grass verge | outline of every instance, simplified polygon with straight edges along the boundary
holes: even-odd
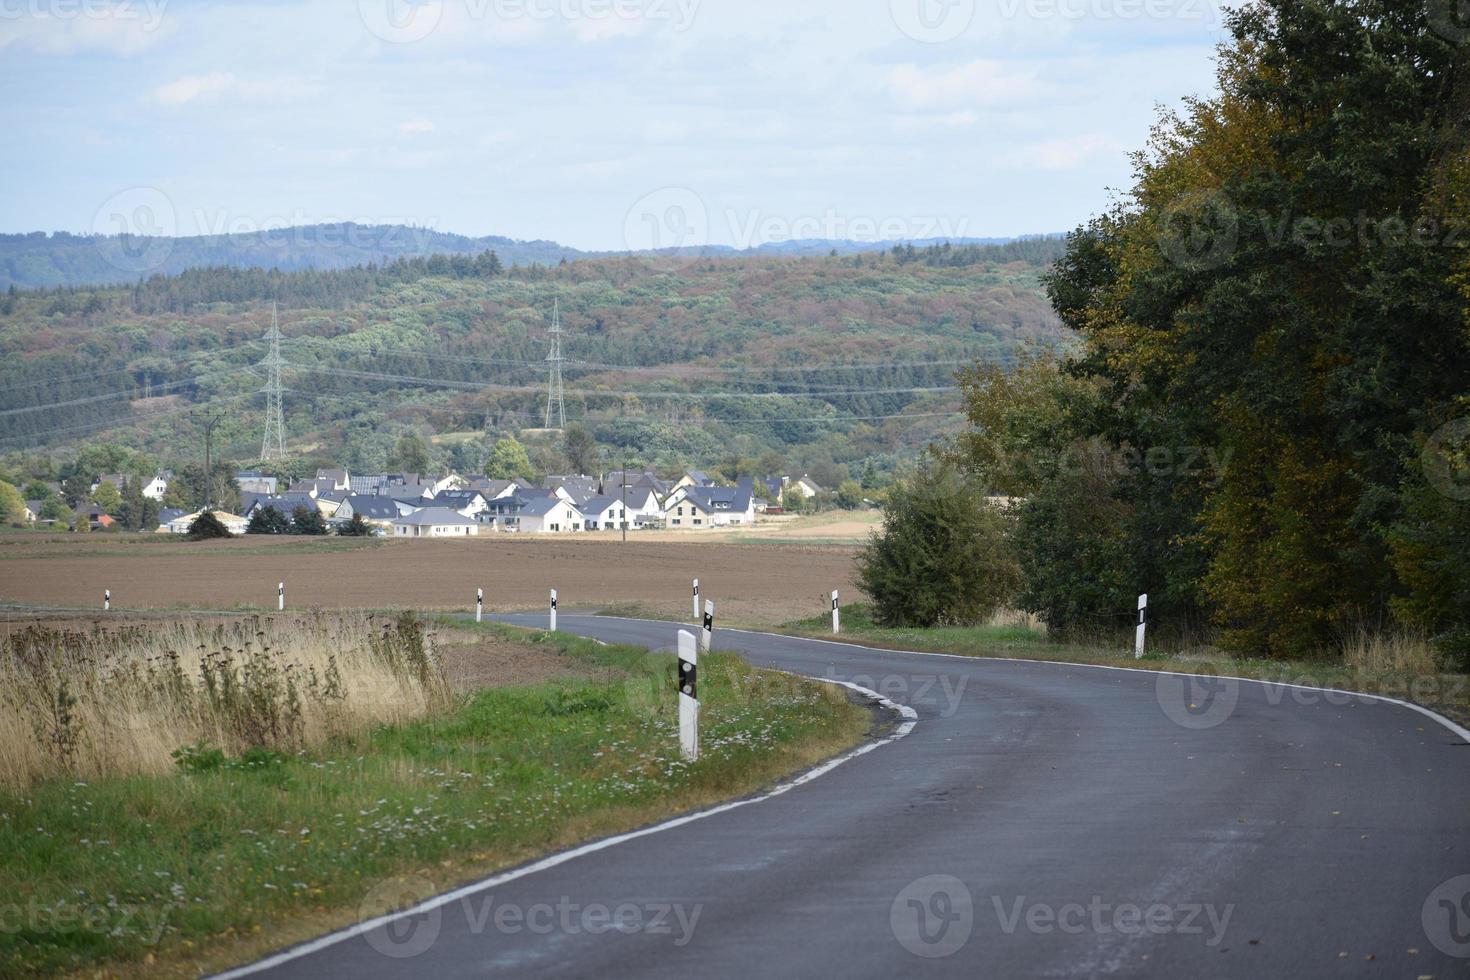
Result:
[[[548,647],[587,666],[589,676],[474,692],[441,714],[298,752],[190,753],[169,774],[85,779],[52,779],[0,795],[0,886],[6,897],[0,929],[0,975],[195,976],[353,922],[376,885],[398,875],[424,875],[445,889],[550,851],[757,790],[861,740],[872,718],[835,688],[752,669],[735,656],[718,653],[701,662],[702,759],[689,765],[678,758],[673,659],[641,650],[487,624],[470,628],[529,649]]]
[[[983,658],[1012,658],[1233,676],[1289,684],[1378,694],[1419,703],[1470,727],[1470,675],[1446,671],[1421,639],[1361,634],[1349,638],[1343,661],[1291,661],[1231,656],[1209,647],[1155,651],[1135,660],[1130,643],[1123,641],[1062,642],[1049,637],[1044,627],[1022,621],[1020,616],[1002,617],[1013,621],[968,627],[888,628],[874,623],[867,603],[842,607],[840,639],[886,649],[944,653]],[[830,614],[787,623],[777,628],[778,632],[832,640]]]

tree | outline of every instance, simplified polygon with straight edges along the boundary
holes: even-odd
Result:
[[[144,530],[156,527],[159,509],[157,502],[143,494],[141,480],[130,478],[125,481],[121,497],[121,505],[116,515],[123,528],[131,530]]]
[[[60,497],[53,494],[44,500],[39,516],[45,520],[53,521],[62,526],[69,526],[73,518],[73,514]]]
[[[8,525],[18,526],[25,524],[25,502],[17,488],[10,483],[0,482],[0,521]]]
[[[205,478],[203,465],[189,464],[178,470],[166,493],[165,503],[187,510],[201,509],[205,503]],[[211,507],[229,513],[236,513],[241,505],[239,487],[234,478],[234,467],[228,463],[221,461],[214,463],[209,482]]]
[[[91,494],[91,501],[109,515],[116,515],[122,506],[122,497],[118,488],[109,481],[102,481]]]
[[[348,537],[370,537],[376,533],[374,528],[359,513],[354,513],[349,521],[339,527],[338,535]]]
[[[1120,523],[1088,531],[1057,510],[1052,521],[1114,580],[1208,616],[1226,649],[1256,655],[1305,658],[1336,649],[1357,624],[1403,617],[1441,601],[1453,566],[1424,555],[1427,539],[1453,539],[1454,519],[1413,492],[1421,445],[1452,413],[1470,372],[1464,240],[1470,221],[1470,128],[1462,109],[1470,95],[1470,67],[1463,50],[1408,0],[1255,0],[1226,15],[1231,40],[1219,51],[1217,97],[1190,101],[1181,115],[1163,120],[1138,162],[1131,195],[1075,233],[1047,286],[1057,312],[1084,340],[1064,373],[1096,383],[1102,398],[1077,434],[1096,438],[1103,453],[1132,462],[1103,488]],[[1037,491],[1040,500],[1065,501],[1074,476],[1063,473]],[[1064,562],[1070,552],[1052,537],[1017,538]],[[1129,557],[1105,558],[1115,532],[1133,542]],[[1403,521],[1415,514],[1432,521],[1422,538],[1406,532]],[[1182,460],[1207,453],[1216,461],[1193,472]]]
[[[218,539],[229,539],[232,535],[228,529],[213,511],[202,511],[191,523],[185,536],[186,540],[193,542]]]
[[[301,535],[317,536],[327,534],[328,530],[326,523],[319,509],[313,506],[300,505],[293,510],[291,521],[294,533]]]
[[[943,624],[968,625],[984,621],[1014,595],[1021,584],[1021,570],[1009,552],[1006,539],[1007,521],[1002,513],[987,503],[983,493],[963,480],[951,465],[939,464],[892,489],[881,532],[858,556],[859,587],[873,601],[875,621],[888,627],[930,627]]]
[[[256,508],[249,518],[246,529],[246,533],[252,535],[278,535],[291,533],[292,522],[281,510],[273,505]]]
[[[89,476],[80,472],[73,472],[65,477],[62,481],[62,495],[68,505],[74,508],[84,505],[90,496],[91,481]]]
[[[761,477],[778,477],[784,473],[786,466],[785,460],[782,454],[773,449],[768,449],[761,453],[756,462],[757,475]]]
[[[490,478],[499,480],[534,479],[535,473],[525,447],[518,440],[508,436],[498,440],[491,450],[485,473]]]
[[[838,487],[835,494],[837,505],[841,508],[847,510],[855,510],[862,507],[864,500],[862,487],[856,481],[848,480],[842,482]]]
[[[563,453],[567,460],[571,472],[575,474],[589,474],[595,471],[597,448],[596,442],[591,433],[577,423],[571,423],[565,430],[563,442]]]
[[[423,438],[415,434],[405,434],[397,440],[390,458],[390,465],[406,473],[428,474],[432,465],[429,447]]]
[[[27,500],[44,500],[52,495],[52,491],[46,483],[39,480],[30,480],[21,491]]]

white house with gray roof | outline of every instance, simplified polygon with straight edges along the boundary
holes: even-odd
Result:
[[[517,529],[523,533],[567,533],[584,530],[585,517],[576,504],[556,496],[542,497],[528,497],[522,503],[517,516]]]
[[[480,523],[444,507],[429,507],[392,521],[393,536],[398,537],[421,538],[459,538],[479,535]]]

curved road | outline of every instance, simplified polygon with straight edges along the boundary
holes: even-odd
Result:
[[[675,978],[956,976],[971,977],[1452,977],[1470,977],[1470,876],[1470,816],[1470,748],[1465,733],[1402,705],[1281,686],[1078,666],[909,654],[721,629],[716,648],[742,650],[751,663],[858,684],[915,709],[913,730],[779,795],[598,849],[360,932],[319,941],[235,974],[279,978],[483,977],[496,975]],[[610,641],[672,650],[677,624],[562,616],[561,629]],[[506,621],[543,626],[545,617],[512,616]]]

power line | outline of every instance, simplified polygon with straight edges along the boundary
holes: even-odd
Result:
[[[954,386],[929,387],[915,386],[911,387],[847,389],[775,392],[672,392],[600,389],[581,393],[585,398],[604,397],[685,400],[716,400],[845,397],[867,395],[952,393],[959,390]],[[436,386],[463,390],[511,393],[538,393],[547,390],[539,386],[502,384],[493,382],[465,381],[386,372],[368,372],[318,366],[298,366],[299,371],[411,385]]]

